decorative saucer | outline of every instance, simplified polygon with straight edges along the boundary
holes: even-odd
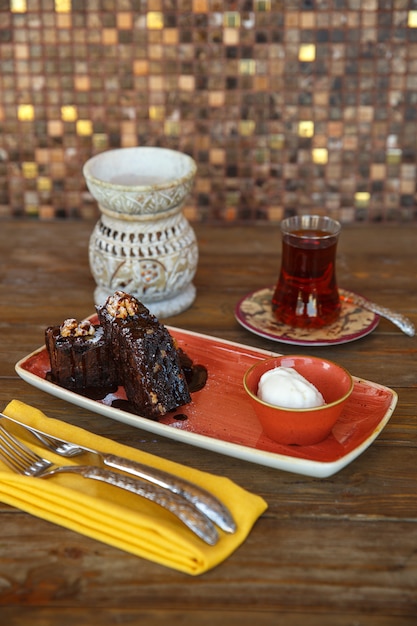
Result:
[[[322,346],[352,342],[372,332],[378,324],[379,320],[378,315],[346,300],[343,298],[344,290],[339,288],[341,299],[341,313],[338,320],[332,324],[320,329],[298,329],[278,322],[273,315],[271,303],[273,292],[273,287],[266,287],[248,294],[238,302],[235,311],[235,317],[242,326],[253,333],[271,340],[292,345]]]

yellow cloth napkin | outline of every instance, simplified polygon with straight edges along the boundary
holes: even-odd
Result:
[[[188,467],[117,443],[56,419],[48,417],[39,410],[17,400],[12,400],[3,411],[6,415],[55,436],[92,448],[136,460],[173,473],[196,483],[219,497],[229,508],[237,524],[238,530],[233,536],[219,530],[220,540],[215,546],[209,546],[199,539],[171,514],[158,505],[119,489],[114,501],[115,488],[100,482],[69,474],[61,474],[49,479],[27,477],[15,474],[0,461],[0,500],[34,515],[144,558],[191,575],[199,575],[221,563],[243,543],[257,519],[268,507],[262,498],[243,489],[228,479]],[[60,457],[31,444],[29,445],[40,454],[61,464],[71,464],[71,460]]]

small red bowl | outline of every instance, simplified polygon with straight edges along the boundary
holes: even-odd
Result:
[[[244,376],[244,387],[266,435],[275,441],[284,444],[312,445],[325,439],[331,432],[334,425],[338,419],[353,389],[354,382],[351,375],[342,367],[330,361],[316,357],[292,355],[264,359],[251,366]],[[326,404],[320,407],[296,409],[276,406],[263,401],[258,398],[257,393],[259,381],[264,372],[280,366],[293,368],[310,382],[321,392]]]

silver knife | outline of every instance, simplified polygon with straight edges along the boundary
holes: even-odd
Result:
[[[103,465],[117,469],[139,477],[181,496],[190,503],[209,519],[225,532],[233,534],[236,530],[236,524],[230,512],[220,500],[208,491],[191,482],[162,470],[122,457],[108,453],[106,453],[54,437],[40,430],[25,424],[0,412],[0,417],[15,423],[33,436],[48,449],[64,457],[70,458],[83,454],[91,455],[96,466]]]
[[[82,476],[83,478],[101,481],[114,487],[122,489],[151,501],[164,508],[181,520],[189,529],[209,545],[215,545],[220,538],[214,524],[191,504],[179,495],[169,491],[140,478],[123,474],[99,466],[74,464],[68,465],[58,465],[37,454],[30,448],[22,443],[22,438],[12,434],[5,425],[5,420],[0,420],[0,459],[15,472],[22,475],[46,479],[59,473],[72,473]],[[18,430],[27,433],[24,429],[19,427]]]

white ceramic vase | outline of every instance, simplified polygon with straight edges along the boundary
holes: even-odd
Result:
[[[101,215],[90,238],[89,251],[90,268],[97,285],[94,296],[96,304],[102,304],[108,296],[121,289],[135,296],[156,316],[162,318],[180,313],[191,305],[196,295],[196,289],[192,282],[197,268],[198,258],[198,246],[194,231],[182,211],[186,199],[193,185],[196,169],[195,161],[186,154],[168,149],[148,147],[113,149],[93,157],[84,165],[83,172],[88,188],[98,203]]]

